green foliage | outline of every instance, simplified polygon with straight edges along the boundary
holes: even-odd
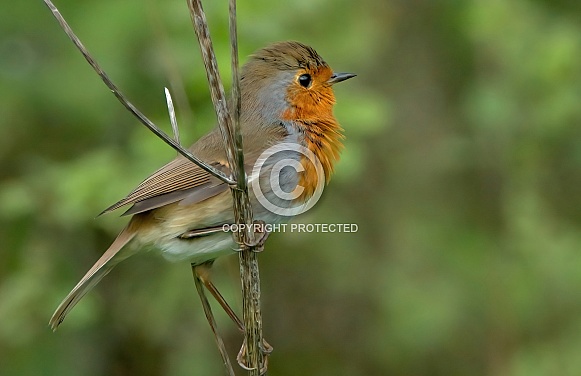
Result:
[[[336,70],[358,72],[357,78],[337,86],[337,115],[347,133],[346,148],[335,176],[318,205],[295,223],[356,223],[358,233],[273,233],[261,258],[265,335],[275,349],[270,366],[275,375],[578,375],[581,371],[581,183],[581,9],[576,1],[491,0],[440,1],[334,0],[279,2],[263,0],[238,4],[241,58],[274,40],[295,39],[313,45]],[[212,375],[222,373],[219,357],[195,293],[188,265],[169,265],[148,254],[122,264],[79,304],[54,335],[45,324],[58,303],[107,246],[127,220],[113,215],[94,217],[176,154],[144,129],[119,105],[63,34],[41,1],[6,3],[0,15],[0,354],[0,375]],[[170,131],[162,87],[172,88],[184,143],[190,143],[213,126],[213,115],[195,37],[185,2],[93,1],[61,1],[56,4],[94,56],[133,102],[157,123]],[[207,1],[205,5],[225,81],[230,82],[226,1]],[[236,257],[217,262],[215,280],[230,301],[239,301]],[[237,351],[242,338],[223,315],[216,313],[231,354]]]

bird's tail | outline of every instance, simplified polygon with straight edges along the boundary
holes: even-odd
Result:
[[[128,252],[123,252],[123,256],[118,252],[135,237],[135,232],[128,225],[117,237],[111,245],[101,257],[85,275],[60,304],[50,319],[49,324],[54,332],[61,323],[69,312],[87,292],[91,290],[115,265],[130,255]]]

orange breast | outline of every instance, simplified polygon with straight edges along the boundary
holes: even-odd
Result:
[[[330,179],[334,168],[335,163],[339,158],[339,153],[343,146],[341,140],[343,139],[342,130],[340,126],[332,115],[330,116],[321,116],[316,120],[293,120],[293,122],[299,129],[302,136],[302,145],[312,152],[316,160],[322,168],[322,176],[319,176],[320,172],[308,156],[302,155],[300,162],[304,169],[299,175],[299,180],[298,184],[303,187],[304,191],[296,200],[303,202],[313,195],[318,185],[323,178],[326,184]]]
[[[322,167],[323,172],[323,176],[319,176],[317,168],[307,156],[301,157],[301,163],[304,169],[300,174],[299,183],[304,189],[304,193],[298,200],[305,200],[312,196],[322,178],[326,184],[330,180],[334,167],[335,162],[339,160],[339,153],[342,147],[341,139],[343,138],[339,124],[335,121],[331,122],[320,122],[316,124],[305,125],[304,138],[305,147],[309,149],[313,154]]]
[[[333,73],[329,67],[325,66],[317,70],[308,71],[313,77],[312,86],[308,89],[297,85],[293,85],[287,89],[287,100],[291,106],[281,115],[284,120],[291,121],[297,126],[302,138],[302,144],[311,151],[321,164],[324,176],[318,176],[317,169],[306,155],[302,157],[301,162],[304,169],[300,174],[299,183],[304,189],[303,193],[295,200],[304,201],[313,195],[321,179],[328,183],[333,171],[334,164],[339,158],[339,153],[342,148],[342,129],[334,116],[332,111],[335,100],[333,89],[326,83]]]

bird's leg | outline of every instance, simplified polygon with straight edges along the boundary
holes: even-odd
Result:
[[[224,232],[224,226],[214,226],[216,227],[212,227],[201,229],[191,230],[179,235],[179,238],[185,240],[210,235],[221,232]]]
[[[196,280],[200,281],[212,295],[232,320],[241,332],[244,333],[245,329],[241,320],[230,306],[214,284],[212,282],[210,278],[210,264],[207,263],[202,265],[192,266],[193,268]],[[247,370],[249,369],[245,363],[246,345],[245,340],[237,356],[237,361],[241,367]],[[261,351],[266,358],[273,350],[272,346],[267,341],[263,339],[263,343],[261,347]],[[267,365],[267,358],[263,364]],[[265,366],[264,371],[267,370]]]
[[[212,262],[199,265],[192,265],[192,268],[196,281],[200,281],[212,295],[228,315],[234,322],[240,331],[244,332],[244,328],[241,321],[226,301],[214,284],[210,281],[210,267]],[[223,231],[221,226],[197,230],[192,230],[180,235],[179,238],[184,239],[191,239],[197,237],[213,234],[214,233]]]
[[[197,277],[206,288],[212,295],[236,325],[241,332],[244,332],[244,326],[242,322],[213,283],[211,282],[210,277],[210,264],[203,264],[201,265],[193,266],[195,273]]]
[[[233,310],[226,301],[214,284],[210,281],[210,269],[211,263],[206,263],[199,265],[192,265],[192,267],[196,281],[200,281],[212,295],[228,315],[234,322],[240,331],[244,333],[244,327],[241,321]],[[191,239],[197,237],[213,234],[214,233],[223,231],[221,226],[197,230],[192,230],[180,235],[179,238],[184,239]]]
[[[204,311],[206,317],[214,335],[215,339],[226,369],[227,374],[230,376],[235,376],[235,374],[229,359],[224,343],[217,330],[217,325],[212,312],[211,307],[207,299],[203,289],[203,284],[202,280],[199,276],[198,271],[198,266],[192,264],[192,269],[194,277],[196,288],[200,298]]]
[[[238,243],[241,247],[244,246],[248,247],[253,248],[255,252],[262,252],[264,248],[264,245],[269,235],[269,231],[267,231],[265,222],[261,220],[254,220],[252,228],[255,234],[258,234],[258,238],[252,242],[248,242]],[[178,237],[185,240],[211,235],[217,233],[228,231],[230,226],[220,225],[222,226],[218,226],[192,230],[185,232]]]
[[[229,305],[216,287],[211,281],[210,279],[206,279],[202,277],[201,281],[207,289],[221,306],[228,315],[236,325],[240,331],[240,332],[244,333],[245,329],[243,324],[241,320],[234,311]],[[264,354],[270,354],[273,350],[272,346],[265,340],[263,340],[263,345],[261,349]],[[240,352],[245,348],[244,343]]]

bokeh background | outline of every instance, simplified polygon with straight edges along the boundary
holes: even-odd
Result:
[[[576,0],[315,0],[280,2],[258,0],[239,2],[241,58],[273,41],[295,39],[314,46],[336,70],[358,72],[358,77],[336,87],[336,114],[346,130],[346,147],[335,176],[318,205],[294,223],[357,223],[358,233],[276,233],[268,240],[267,251],[260,256],[265,337],[275,348],[270,364],[271,375],[480,375],[501,376],[581,375],[581,3]],[[188,264],[169,264],[149,253],[121,264],[79,304],[55,334],[46,324],[55,307],[109,244],[127,220],[115,214],[94,218],[101,210],[122,197],[149,174],[176,154],[141,126],[109,93],[60,29],[41,1],[1,1],[0,24],[0,375],[219,375],[224,371],[196,294]],[[139,108],[169,132],[163,86],[172,88],[184,142],[189,144],[212,127],[215,119],[185,1],[58,0],[57,5],[83,41],[113,79]],[[224,75],[228,79],[227,1],[204,2]],[[236,307],[240,307],[237,257],[218,261],[214,280]],[[218,322],[232,354],[237,352],[242,338],[224,314],[217,310]]]

